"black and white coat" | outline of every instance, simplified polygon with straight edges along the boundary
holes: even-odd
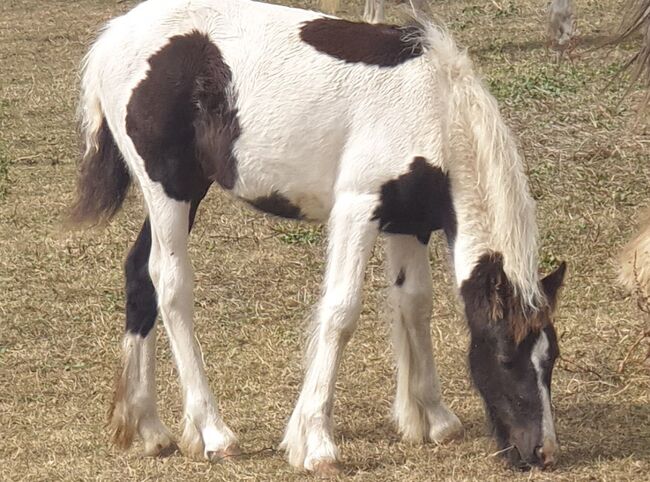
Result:
[[[501,445],[516,447],[513,463],[548,465],[557,449],[550,404],[550,374],[558,348],[549,315],[564,269],[542,283],[537,272],[537,234],[533,204],[516,146],[495,102],[474,73],[467,55],[441,30],[424,21],[408,26],[379,26],[345,21],[313,12],[243,0],[159,0],[145,2],[108,23],[86,57],[82,82],[81,119],[87,148],[72,218],[80,222],[109,218],[119,209],[132,178],[142,191],[148,216],[126,262],[127,314],[123,369],[116,390],[111,422],[117,444],[128,446],[137,431],[149,455],[164,452],[173,440],[157,415],[155,388],[155,321],[159,311],[169,336],[183,388],[185,425],[180,448],[212,459],[237,454],[238,440],[222,419],[208,383],[193,331],[193,275],[187,249],[188,236],[200,201],[212,183],[260,209],[282,216],[329,223],[328,263],[308,349],[305,382],[282,443],[292,465],[322,472],[334,471],[339,456],[333,436],[332,406],[336,373],[344,346],[354,331],[360,310],[365,267],[378,233],[387,233],[387,270],[390,281],[398,378],[394,417],[405,439],[442,441],[461,432],[461,423],[443,401],[435,367],[429,325],[432,289],[427,244],[431,231],[444,230],[451,246],[456,282],[464,302],[472,335],[471,360],[478,361],[482,369],[472,371]]]

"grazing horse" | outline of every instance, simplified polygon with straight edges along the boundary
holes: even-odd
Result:
[[[213,183],[262,211],[284,217],[328,222],[328,246],[324,285],[307,350],[305,379],[282,443],[292,465],[321,473],[337,471],[339,455],[334,439],[332,412],[336,374],[343,350],[358,322],[366,263],[379,232],[385,233],[397,370],[395,414],[400,432],[410,441],[441,441],[460,434],[462,424],[442,400],[430,333],[432,290],[427,244],[433,231],[444,230],[452,253],[455,277],[471,333],[469,360],[473,379],[483,399],[498,443],[513,464],[546,466],[553,462],[557,449],[550,398],[551,373],[559,350],[551,318],[564,273],[564,265],[541,281],[538,273],[535,210],[514,139],[500,116],[497,104],[472,69],[471,62],[447,34],[424,19],[407,26],[378,26],[326,17],[319,13],[244,0],[159,0],[145,2],[108,23],[84,60],[80,113],[86,149],[80,170],[78,196],[70,217],[80,224],[108,220],[119,210],[132,179],[140,186],[148,215],[126,261],[126,331],[123,341],[123,366],[117,382],[110,420],[115,443],[127,448],[137,431],[149,455],[166,451],[174,442],[157,414],[155,379],[155,327],[158,311],[162,316],[182,384],[185,426],[179,447],[186,453],[217,459],[238,453],[238,439],[222,419],[208,382],[193,328],[193,275],[188,253],[188,238],[200,202]]]

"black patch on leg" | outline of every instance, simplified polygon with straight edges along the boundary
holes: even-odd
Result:
[[[414,58],[421,56],[423,52],[421,41],[422,34],[418,28],[413,26],[400,26],[380,24],[370,24],[330,18],[320,18],[304,23],[300,31],[300,37],[302,41],[310,45],[319,52],[349,63],[361,63],[383,67],[394,67]]]
[[[401,268],[396,279],[395,284],[396,286],[400,287],[404,284],[405,280],[405,272],[403,268]]]
[[[285,218],[294,219],[302,219],[302,215],[299,207],[293,204],[284,196],[276,192],[270,194],[272,195],[259,197],[248,202],[253,206],[260,211]]]
[[[156,292],[149,271],[149,262],[152,239],[150,222],[148,217],[144,223],[136,240],[129,253],[125,262],[126,320],[126,331],[146,337],[153,327],[158,313]],[[189,231],[193,227],[198,207],[207,191],[207,187],[199,196],[191,201],[189,217]]]
[[[451,195],[450,181],[448,175],[439,168],[431,165],[422,157],[416,157],[411,164],[408,172],[382,185],[380,193],[380,203],[373,213],[372,220],[378,220],[380,230],[389,233],[414,235],[422,244],[427,244],[432,231],[443,229],[450,240],[455,236],[456,226],[456,220]]]
[[[231,71],[223,61],[220,51],[207,36],[197,31],[186,35],[172,37],[167,45],[148,59],[150,70],[134,90],[127,107],[126,128],[139,154],[144,160],[146,171],[151,179],[161,183],[168,197],[181,201],[190,201],[199,197],[201,192],[214,180],[227,189],[233,188],[237,177],[236,160],[232,153],[232,145],[241,132],[235,111],[231,106],[226,92],[231,79]]]
[[[157,316],[157,302],[155,289],[151,280],[148,266],[151,247],[151,229],[148,217],[144,223],[136,240],[129,253],[125,262],[126,302],[126,331],[146,337],[153,327]]]

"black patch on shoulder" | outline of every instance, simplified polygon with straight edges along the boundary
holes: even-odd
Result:
[[[235,110],[229,104],[226,89],[231,80],[231,71],[223,61],[220,51],[205,34],[193,32],[186,35],[172,37],[167,45],[149,58],[150,71],[133,91],[127,109],[126,124],[127,132],[145,163],[145,169],[151,179],[161,183],[167,195],[176,200],[187,201],[198,198],[213,180],[228,189],[233,187],[237,177],[236,161],[232,153],[232,144],[241,133]]]
[[[451,196],[450,181],[448,175],[439,168],[431,165],[422,157],[416,157],[411,164],[408,172],[382,185],[379,204],[373,213],[372,220],[378,220],[380,230],[389,233],[414,235],[422,244],[427,244],[432,231],[443,229],[449,241],[455,236],[456,226],[456,219]]]
[[[300,33],[300,38],[318,51],[349,63],[362,63],[384,67],[394,67],[423,54],[422,44],[417,40],[419,28],[411,26],[399,26],[380,24],[370,24],[338,19],[322,18],[303,23]]]
[[[295,219],[302,219],[303,217],[299,207],[293,204],[284,196],[277,192],[273,192],[271,195],[259,197],[248,202],[253,206],[260,211],[284,218]]]
[[[405,280],[405,272],[403,268],[401,268],[399,272],[396,280],[395,283],[396,286],[400,287],[404,284]]]

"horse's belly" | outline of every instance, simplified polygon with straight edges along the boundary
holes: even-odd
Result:
[[[314,221],[326,221],[333,203],[332,187],[334,180],[332,174],[327,172],[308,172],[310,165],[310,160],[306,159],[299,163],[293,163],[260,158],[254,160],[246,159],[238,164],[238,180],[232,192],[235,196],[249,203],[261,211],[287,218],[304,219]]]
[[[237,165],[237,181],[232,192],[238,197],[248,201],[261,210],[285,217],[322,221],[327,219],[333,203],[333,193],[346,133],[345,128],[332,123],[315,121],[311,115],[306,115],[297,108],[288,111],[278,100],[269,110],[239,109],[242,126],[240,137],[235,142],[233,151]]]

